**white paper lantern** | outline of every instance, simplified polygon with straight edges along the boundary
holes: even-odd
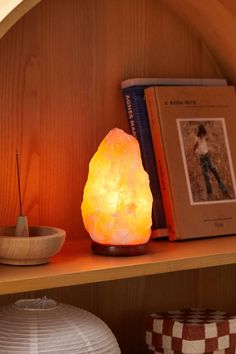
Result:
[[[59,303],[51,299],[43,298],[44,299],[20,300],[13,304],[0,307],[0,354],[35,354],[39,353],[70,354],[120,354],[121,352],[115,337],[107,325],[100,319],[91,313],[87,311],[70,305]]]

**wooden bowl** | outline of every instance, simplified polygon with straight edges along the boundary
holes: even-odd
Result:
[[[44,264],[49,262],[49,258],[53,256],[60,251],[64,243],[66,235],[65,231],[57,228],[40,226],[30,226],[29,229],[29,237],[18,236],[14,236],[15,232],[15,227],[0,227],[0,263],[12,265],[33,265]]]

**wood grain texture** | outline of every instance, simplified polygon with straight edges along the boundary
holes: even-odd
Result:
[[[58,253],[62,247],[65,241],[66,236],[65,231],[57,228],[39,227],[30,227],[27,231],[30,233],[27,235],[23,234],[19,235],[16,235],[16,228],[10,227],[0,227],[0,263],[4,264],[13,265],[34,265],[45,264],[49,262],[51,257]]]
[[[174,10],[184,21],[190,25],[207,45],[222,69],[226,77],[234,84],[236,83],[236,71],[235,67],[236,55],[236,27],[235,4],[230,0],[209,0],[206,5],[203,1],[189,0],[164,0],[166,1],[160,0]]]
[[[128,131],[127,120],[119,82],[130,77],[221,77],[220,70],[211,56],[202,44],[188,28],[160,2],[153,0],[128,0],[123,1],[111,0],[47,0],[40,3],[21,19],[0,41],[0,162],[0,224],[14,224],[18,211],[15,153],[17,147],[21,155],[21,170],[23,205],[24,213],[28,215],[29,225],[38,224],[58,227],[66,230],[68,237],[79,237],[84,231],[80,209],[84,184],[87,177],[88,163],[99,143],[108,131],[115,126]]]
[[[36,290],[82,284],[116,280],[171,272],[194,269],[198,269],[236,263],[236,236],[230,237],[219,237],[215,239],[196,240],[187,242],[179,242],[171,243],[167,241],[153,241],[149,243],[146,254],[141,256],[131,257],[110,257],[98,256],[91,253],[89,240],[82,240],[67,242],[61,252],[51,260],[50,264],[42,267],[18,267],[0,266],[1,277],[0,278],[0,294],[4,294],[11,293]]]
[[[225,8],[229,10],[232,14],[234,14],[235,17],[236,15],[236,2],[233,0],[219,0]]]
[[[0,0],[0,38],[25,14],[33,7],[42,0]]]

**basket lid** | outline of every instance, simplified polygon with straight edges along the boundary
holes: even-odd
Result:
[[[207,309],[190,308],[174,311],[169,311],[150,315],[148,321],[146,335],[146,342],[149,347],[159,348],[171,350],[181,353],[195,354],[198,353],[205,353],[223,350],[230,348],[236,347],[236,316],[227,313],[222,311]]]

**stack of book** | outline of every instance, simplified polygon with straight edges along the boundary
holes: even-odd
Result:
[[[149,175],[151,188],[153,195],[153,217],[152,238],[168,235],[170,240],[184,239],[233,234],[236,232],[236,194],[235,177],[236,155],[236,103],[234,87],[228,86],[225,79],[132,79],[121,82],[125,101],[131,133],[139,140],[144,167]]]

